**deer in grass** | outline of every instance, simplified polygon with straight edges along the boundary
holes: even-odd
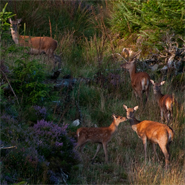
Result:
[[[164,124],[158,122],[146,120],[142,121],[137,120],[134,115],[135,111],[138,109],[138,105],[133,108],[129,108],[125,105],[122,106],[126,109],[126,116],[129,121],[132,128],[137,134],[139,138],[141,138],[143,142],[145,154],[145,161],[146,163],[147,155],[147,140],[149,140],[152,142],[153,146],[154,153],[158,160],[159,160],[158,156],[156,152],[155,144],[158,144],[162,151],[165,157],[165,166],[166,170],[169,164],[169,156],[170,158],[169,147],[170,143],[173,141],[174,133],[174,132],[171,128]]]
[[[100,149],[101,145],[103,145],[103,148],[105,156],[105,160],[106,164],[108,162],[107,145],[113,136],[113,135],[117,130],[120,123],[125,121],[128,120],[124,117],[119,116],[115,116],[113,113],[113,120],[112,124],[108,127],[92,127],[90,128],[82,127],[77,130],[77,138],[78,140],[77,145],[75,148],[76,150],[79,146],[80,148],[80,152],[88,141],[89,142],[98,143],[97,149],[95,154],[93,158],[92,159],[92,163]]]
[[[149,77],[148,73],[144,72],[136,72],[136,59],[131,60],[133,61],[127,62],[121,65],[121,67],[128,70],[130,75],[132,88],[133,88],[135,96],[140,98],[140,99],[143,104],[143,95],[145,92],[146,96],[146,99],[145,104],[147,101],[149,92],[150,80],[150,75]]]
[[[169,122],[172,117],[173,105],[175,101],[174,97],[171,95],[165,94],[164,96],[161,92],[160,87],[161,86],[165,83],[165,81],[159,82],[161,83],[156,83],[152,80],[149,81],[152,83],[153,87],[153,89],[156,101],[157,101],[160,108],[161,116],[161,121],[163,122],[165,118],[165,120],[168,124]]]
[[[19,25],[22,19],[18,19],[14,21],[9,18],[11,33],[13,41],[14,39],[15,44],[18,44],[25,47],[30,47],[30,53],[33,54],[40,54],[45,53],[48,57],[53,59],[55,64],[57,63],[55,62],[59,62],[59,65],[58,65],[60,68],[61,62],[60,57],[56,55],[54,55],[54,51],[56,50],[58,43],[57,41],[50,37],[33,37],[21,35],[19,35],[18,31]]]

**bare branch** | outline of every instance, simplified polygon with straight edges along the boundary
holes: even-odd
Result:
[[[2,146],[1,145],[0,150],[3,149],[9,149],[16,148],[17,150],[17,146],[13,146],[7,147]]]
[[[8,79],[6,75],[3,71],[4,70],[0,69],[7,81],[9,85],[11,90],[15,97],[17,101],[18,105],[20,105],[17,97]]]

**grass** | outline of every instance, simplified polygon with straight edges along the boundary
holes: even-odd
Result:
[[[184,134],[185,130],[184,119],[185,116],[183,106],[178,109],[174,110],[174,115],[173,122],[169,125],[175,130],[175,137],[173,141],[170,146],[171,157],[170,162],[170,166],[169,170],[165,171],[164,168],[164,157],[159,147],[157,147],[157,152],[161,161],[159,162],[154,158],[152,146],[149,141],[148,144],[147,150],[148,156],[147,162],[145,165],[144,158],[144,150],[143,146],[142,141],[131,128],[128,122],[119,124],[119,130],[108,145],[109,163],[107,164],[104,163],[104,153],[102,149],[95,160],[95,164],[91,164],[90,160],[93,156],[96,150],[96,146],[89,143],[86,147],[84,151],[83,158],[83,162],[79,166],[80,169],[76,171],[73,169],[72,173],[73,175],[69,181],[71,183],[75,183],[74,179],[77,177],[76,183],[87,184],[181,184],[185,183],[183,174],[185,171],[185,153],[183,149],[184,147]],[[160,122],[160,112],[158,106],[155,102],[150,100],[147,104],[144,111],[138,110],[136,117],[142,120],[146,119]],[[131,107],[136,106],[136,102],[131,99],[122,102],[117,100],[107,100],[107,106],[109,111],[112,110],[120,115],[126,116],[122,106],[123,103]],[[108,126],[111,122],[110,115],[107,121],[103,124]],[[184,96],[178,97],[178,93],[176,97],[181,101],[184,101]],[[150,92],[150,99],[154,98],[152,94],[154,92]],[[102,111],[101,113],[102,117],[103,115]],[[102,102],[98,103],[101,105]]]
[[[112,56],[113,50],[120,53],[123,47],[129,44],[134,44],[134,38],[131,37],[124,42],[123,40],[114,48],[112,42],[114,42],[113,37],[107,30],[102,31],[104,25],[101,21],[96,23],[96,16],[102,15],[98,11],[98,5],[96,10],[98,15],[88,17],[89,12],[84,11],[83,7],[77,7],[77,12],[70,12],[70,2],[57,2],[59,6],[54,6],[54,10],[51,15],[48,10],[52,2],[46,1],[46,7],[47,11],[45,15],[43,2],[35,1],[40,7],[39,11],[36,9],[31,17],[27,18],[31,11],[24,11],[24,8],[31,8],[24,2],[20,2],[17,8],[21,13],[17,16],[25,18],[29,25],[27,30],[30,35],[49,34],[49,29],[46,25],[48,22],[48,16],[50,16],[53,30],[53,36],[59,43],[56,53],[61,56],[62,62],[62,70],[59,79],[68,74],[75,78],[91,79],[89,83],[79,82],[70,90],[64,88],[50,95],[51,100],[43,103],[49,111],[48,120],[58,123],[64,113],[62,120],[66,123],[70,123],[79,117],[75,102],[78,102],[82,116],[82,126],[109,126],[112,121],[111,117],[113,113],[120,115],[125,116],[125,111],[122,104],[132,107],[139,105],[139,109],[136,113],[136,117],[140,120],[147,120],[160,121],[160,111],[153,94],[152,87],[151,88],[148,101],[144,110],[140,110],[140,104],[135,97],[132,91],[129,74],[125,71],[120,69],[120,58],[115,60]],[[104,164],[104,153],[102,147],[95,160],[95,164],[91,164],[90,160],[93,156],[96,150],[96,144],[88,143],[85,147],[79,164],[73,166],[69,174],[68,184],[159,184],[163,185],[184,184],[185,164],[185,150],[184,152],[185,140],[184,135],[185,131],[184,90],[176,88],[171,82],[169,77],[161,91],[165,93],[174,93],[181,105],[174,107],[173,120],[170,125],[175,132],[174,140],[171,144],[170,148],[171,156],[169,169],[165,172],[164,167],[164,157],[159,147],[157,147],[157,151],[160,161],[155,160],[153,153],[152,146],[148,141],[147,152],[148,156],[146,165],[144,161],[144,150],[142,141],[132,129],[128,121],[120,124],[118,131],[114,136],[108,145],[108,150],[109,164]],[[10,70],[14,70],[16,66],[15,59],[23,59],[23,53],[19,47],[11,47],[3,57]],[[37,59],[41,63],[46,63],[45,75],[49,78],[51,71],[51,64],[47,57],[30,55],[27,60]],[[28,106],[22,113],[25,129],[33,123]],[[119,75],[120,80],[117,86],[112,84],[110,76],[112,74]],[[12,105],[10,110],[1,110],[12,115],[18,114],[16,105]],[[97,34],[92,25],[94,24],[101,30],[102,34]],[[60,101],[62,102],[59,106],[51,101]],[[154,73],[150,73],[151,76],[155,76],[157,79],[161,78]],[[57,7],[64,6],[59,12]],[[12,103],[7,97],[6,101],[10,104]],[[7,49],[13,43],[8,43]],[[37,27],[32,24],[38,25],[38,31],[36,31]],[[79,26],[84,21],[81,28]],[[72,131],[77,131],[74,127]],[[18,143],[20,138],[16,138]],[[105,33],[106,38],[102,37]],[[74,18],[77,13],[78,17]],[[65,9],[65,13],[61,11]],[[69,103],[69,108],[66,103]]]
[[[109,164],[104,164],[104,154],[103,149],[101,149],[93,165],[90,161],[96,150],[96,144],[92,144],[90,143],[86,145],[80,164],[73,166],[68,181],[69,184],[173,184],[185,184],[183,174],[185,171],[185,156],[184,147],[185,141],[184,137],[185,129],[185,114],[182,105],[179,107],[175,107],[174,111],[173,122],[169,125],[175,130],[175,137],[170,147],[171,156],[170,163],[170,167],[168,171],[164,171],[164,156],[158,146],[157,151],[161,162],[156,161],[153,154],[152,145],[148,142],[147,151],[148,155],[147,163],[144,162],[144,151],[142,141],[131,128],[128,122],[121,123],[118,131],[114,136],[108,145]],[[95,84],[89,85],[82,83],[77,84],[74,89],[72,95],[72,101],[78,100],[83,117],[82,126],[94,126],[95,124],[99,126],[109,126],[112,121],[111,115],[114,114],[125,116],[125,111],[122,104],[126,104],[129,108],[138,105],[138,100],[133,96],[130,84],[130,78],[128,73],[122,74],[123,71],[118,72],[123,80],[118,89],[111,89],[109,82],[107,85],[108,89]],[[146,119],[160,122],[160,113],[159,108],[154,98],[153,92],[151,87],[148,101],[144,110],[139,109],[136,114],[136,117],[141,120],[145,120]],[[65,64],[60,77],[71,72],[76,77],[87,77],[92,79],[98,69],[97,62],[96,64],[92,64],[93,68],[88,67],[88,63],[83,67],[74,70],[74,66],[70,64],[66,65]],[[64,117],[65,122],[71,122],[75,119],[76,109],[71,107],[67,112]],[[11,70],[15,67],[11,56],[20,57],[20,55],[16,53],[16,54],[7,55],[7,60]],[[170,81],[167,81],[162,90],[162,92],[172,93],[173,89],[170,85]],[[179,102],[184,102],[183,92],[177,91],[175,95]],[[29,60],[33,57],[40,58],[41,63],[45,61],[48,62],[47,58],[36,56],[31,56]],[[57,120],[59,115],[53,114],[53,119]],[[30,116],[25,114],[26,118]]]

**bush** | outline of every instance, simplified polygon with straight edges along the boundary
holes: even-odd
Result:
[[[38,120],[36,124],[32,127],[25,129],[25,127],[15,126],[18,124],[16,120],[7,115],[4,115],[1,117],[2,121],[2,132],[3,137],[1,138],[4,144],[15,145],[17,146],[17,149],[9,150],[4,150],[1,155],[2,167],[3,171],[1,181],[7,181],[8,183],[12,183],[20,181],[26,179],[31,183],[37,184],[38,183],[52,183],[58,179],[58,182],[64,182],[65,179],[62,179],[59,174],[63,173],[65,174],[69,174],[72,166],[78,163],[79,159],[78,155],[73,149],[75,145],[74,139],[69,137],[66,130],[69,125],[63,124],[59,126],[51,122],[48,122],[44,120]]]
[[[49,97],[50,86],[44,83],[43,82],[46,78],[44,70],[44,65],[39,63],[37,60],[33,60],[29,61],[19,59],[14,62],[18,65],[14,68],[13,72],[13,76],[14,80],[12,80],[12,86],[17,96],[19,96],[22,102],[21,103],[28,105],[32,105],[36,103],[38,104],[41,103]]]

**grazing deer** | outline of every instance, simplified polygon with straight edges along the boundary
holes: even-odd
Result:
[[[11,20],[11,18],[9,19],[11,32],[12,38],[14,40],[15,44],[19,44],[22,46],[26,47],[30,47],[31,48],[30,51],[31,54],[40,54],[44,53],[50,57],[50,58],[54,59],[55,65],[58,60],[59,63],[59,68],[61,64],[60,56],[54,55],[54,51],[56,50],[58,43],[57,41],[50,37],[33,37],[21,35],[19,35],[18,31],[19,25],[22,19],[18,19],[14,21]]]
[[[125,106],[124,104],[123,106],[126,110],[127,119],[129,120],[133,130],[137,133],[138,137],[142,139],[144,147],[145,155],[145,161],[146,163],[147,155],[147,140],[149,140],[152,142],[153,146],[154,153],[158,160],[159,160],[158,156],[156,152],[155,144],[158,144],[162,151],[165,157],[165,168],[167,169],[169,162],[169,146],[171,142],[172,140],[173,142],[174,133],[172,129],[166,125],[158,122],[146,120],[142,121],[139,121],[135,118],[134,113],[138,108],[138,106],[136,106],[133,108],[127,108],[126,104]]]
[[[174,102],[175,101],[173,96],[171,95],[167,95],[169,94],[164,95],[161,93],[160,86],[162,86],[165,82],[166,81],[159,82],[161,83],[156,83],[152,80],[149,81],[153,84],[153,89],[156,100],[157,101],[160,108],[161,116],[161,120],[163,123],[164,118],[167,123],[169,123],[169,122],[172,117],[173,104]]]
[[[145,92],[146,96],[146,101],[144,102],[147,102],[149,91],[150,80],[150,76],[145,72],[136,72],[136,64],[135,66],[136,59],[133,60],[129,62],[127,62],[121,65],[121,67],[128,70],[130,75],[131,80],[131,84],[134,91],[136,97],[139,97],[142,103],[143,103],[143,95]]]
[[[90,141],[94,143],[98,143],[98,146],[95,154],[93,158],[92,157],[92,161],[94,160],[97,154],[98,153],[102,143],[105,155],[105,162],[108,162],[107,145],[108,143],[111,139],[113,135],[116,131],[119,125],[119,123],[123,122],[127,120],[125,117],[117,116],[115,116],[114,114],[112,115],[114,119],[112,123],[109,127],[94,127],[88,128],[82,127],[77,130],[77,136],[78,140],[77,145],[75,148],[76,150],[79,146],[81,151],[83,147],[84,147],[86,143]]]

